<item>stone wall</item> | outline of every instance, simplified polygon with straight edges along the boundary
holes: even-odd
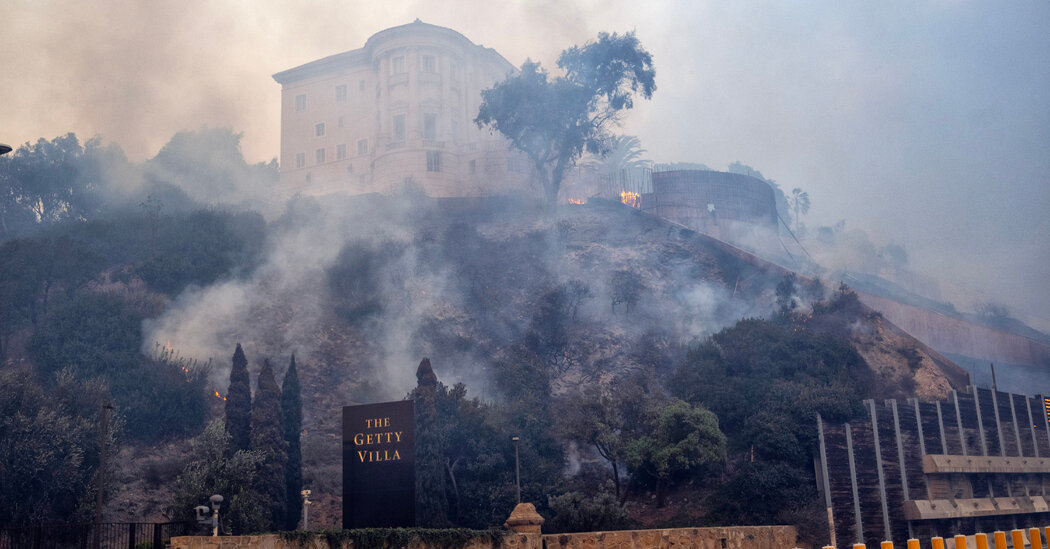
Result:
[[[796,529],[791,526],[754,526],[748,527],[681,528],[675,529],[618,531],[544,535],[534,534],[508,533],[503,540],[502,549],[666,549],[670,548],[681,549],[790,549],[796,546]],[[296,542],[286,542],[275,534],[254,536],[196,537],[172,537],[172,549],[329,549],[323,537],[316,538],[313,542],[302,545]],[[467,545],[464,549],[492,549],[489,541],[480,539]],[[423,543],[410,545],[408,549],[428,549]],[[343,549],[353,549],[349,545]]]
[[[171,549],[331,549],[323,536],[318,536],[311,542],[286,541],[276,534],[264,534],[266,535],[244,536],[197,537],[192,536],[176,537],[171,539]],[[523,534],[507,532],[500,549],[543,549],[543,542],[539,534]],[[491,541],[479,538],[465,545],[462,549],[493,549]],[[406,549],[429,549],[422,543],[418,542],[409,545]],[[353,549],[353,544],[349,543],[342,549]]]
[[[740,527],[683,528],[656,530],[636,530],[543,535],[545,549],[752,549],[790,549],[796,547],[797,533],[794,526],[752,526]]]

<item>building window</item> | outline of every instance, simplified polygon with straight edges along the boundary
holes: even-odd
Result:
[[[507,158],[507,172],[518,172],[522,171],[522,164],[520,159],[516,158]]]
[[[318,123],[315,127],[315,133],[316,137],[324,137],[326,132],[325,129],[325,123]]]
[[[441,172],[441,151],[426,151],[427,167],[427,172]]]
[[[347,99],[347,85],[344,84],[336,86],[335,91],[335,98],[337,102],[345,102]]]
[[[476,172],[476,160],[470,160],[469,163],[469,170],[472,175]]]
[[[296,153],[295,158],[295,165],[297,169],[305,168],[305,153],[301,152],[300,153]]]
[[[406,137],[406,116],[403,114],[398,114],[393,117],[393,141],[404,141]]]
[[[397,56],[392,59],[391,70],[391,74],[400,74],[406,72],[405,65],[405,56]]]
[[[340,116],[338,119],[338,126],[339,128],[343,128],[344,126],[344,117]]]
[[[347,158],[347,144],[337,144],[337,160],[343,160]]]
[[[357,144],[357,149],[358,155],[364,155],[368,153],[368,139],[360,139]]]
[[[437,115],[433,113],[425,113],[424,118],[423,139],[436,139],[437,127]]]
[[[432,55],[422,55],[423,67],[423,72],[429,73],[433,73],[437,72],[437,68],[436,57]]]
[[[301,112],[306,110],[306,94],[299,94],[295,96],[295,103],[294,108],[296,112]]]
[[[458,120],[454,117],[450,122],[450,128],[451,134],[453,139],[459,139],[459,127]]]
[[[323,147],[316,150],[316,164],[320,165],[326,163],[326,151]]]
[[[457,77],[458,67],[454,61],[449,64],[450,81],[454,82],[458,81],[458,75]]]
[[[366,86],[365,81],[363,79],[359,81],[359,91],[364,91]]]

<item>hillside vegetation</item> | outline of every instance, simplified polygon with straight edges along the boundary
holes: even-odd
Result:
[[[90,516],[101,400],[113,401],[117,463],[110,477],[107,520],[159,519],[187,512],[176,491],[222,433],[204,427],[222,414],[234,346],[242,344],[254,377],[268,358],[280,380],[291,353],[296,355],[302,399],[303,484],[314,491],[311,526],[338,526],[341,482],[340,408],[350,404],[415,397],[420,421],[430,432],[417,449],[421,475],[420,516],[428,525],[484,528],[501,524],[515,502],[513,436],[520,437],[522,498],[537,504],[551,531],[678,525],[796,523],[811,537],[822,529],[812,470],[816,413],[831,421],[847,421],[862,412],[861,399],[940,395],[959,381],[957,368],[861,305],[847,288],[828,289],[706,237],[617,204],[595,201],[544,216],[540,204],[517,199],[435,200],[420,196],[296,198],[264,216],[242,207],[203,205],[167,186],[168,198],[144,197],[140,205],[99,207],[71,217],[24,225],[0,244],[0,377],[0,458],[5,478],[40,478],[52,495],[31,508],[21,504],[29,485],[0,485],[0,523],[83,519]],[[51,452],[16,441],[61,432]]]

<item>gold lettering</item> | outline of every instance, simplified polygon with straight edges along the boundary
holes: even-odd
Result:
[[[363,433],[356,433],[354,437],[354,443],[356,446],[360,446],[363,442]]]
[[[390,419],[388,416],[387,418],[383,418],[383,422],[382,426],[387,427],[389,426]]]
[[[401,441],[401,432],[394,432],[395,438],[396,436],[396,441],[399,442]]]
[[[356,452],[358,453],[359,458],[362,463],[364,462],[364,459],[365,455],[369,452],[361,451]]]
[[[393,458],[391,459],[395,460],[399,460],[401,459],[399,453],[397,449],[394,450]]]

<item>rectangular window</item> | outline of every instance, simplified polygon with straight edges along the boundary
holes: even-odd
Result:
[[[343,128],[344,126],[344,117],[340,116],[338,119],[338,126],[339,128]]]
[[[437,72],[436,56],[431,55],[422,55],[423,67],[423,72],[429,73],[433,73]]]
[[[457,76],[458,68],[456,63],[453,62],[449,64],[450,81],[456,82],[458,77]]]
[[[469,165],[469,169],[471,174],[475,173],[476,171],[476,160],[470,160]]]
[[[335,98],[337,102],[345,102],[347,99],[347,85],[344,84],[336,86],[335,91]]]
[[[441,151],[426,151],[427,167],[427,172],[441,172]]]
[[[316,137],[324,137],[326,132],[325,131],[325,123],[318,123],[315,127],[315,133]]]
[[[337,144],[337,160],[343,160],[347,158],[347,144]]]
[[[522,171],[522,164],[520,159],[516,158],[507,158],[507,168],[508,172],[518,172]]]
[[[436,139],[437,127],[437,115],[433,113],[425,113],[424,118],[423,139]]]
[[[302,112],[306,110],[306,94],[299,94],[295,96],[295,101],[294,110],[297,112]]]
[[[368,139],[363,139],[358,141],[357,146],[358,155],[364,155],[368,153]]]
[[[295,158],[295,164],[297,169],[305,168],[305,153],[301,152],[300,153],[296,153]]]
[[[316,164],[320,165],[325,163],[326,159],[326,151],[323,147],[316,150]]]
[[[393,117],[393,141],[404,141],[406,137],[406,116],[403,114],[398,114]]]
[[[364,91],[366,85],[364,80],[363,79],[359,81],[359,91]]]
[[[399,56],[392,59],[391,70],[391,74],[400,74],[406,72],[405,65],[405,56]]]

